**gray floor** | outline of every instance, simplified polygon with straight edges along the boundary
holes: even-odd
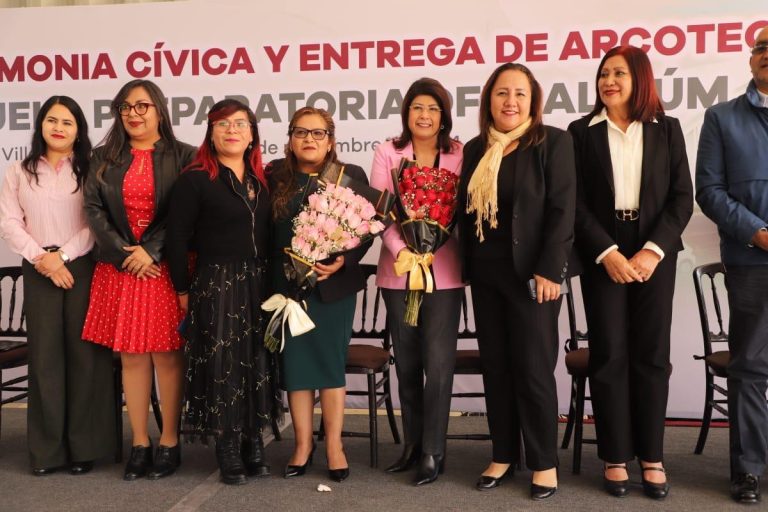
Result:
[[[522,510],[694,510],[698,512],[730,510],[765,510],[765,505],[746,507],[732,503],[728,497],[727,429],[713,429],[703,455],[691,454],[699,429],[686,427],[667,428],[666,461],[672,487],[669,498],[663,502],[655,502],[642,496],[637,468],[631,468],[631,477],[636,483],[629,497],[619,500],[602,493],[600,466],[593,446],[585,446],[582,474],[577,476],[570,474],[572,450],[561,450],[560,488],[554,497],[542,503],[533,503],[527,496],[530,474],[526,471],[518,472],[497,489],[483,493],[475,491],[473,483],[490,458],[490,443],[483,441],[449,441],[446,473],[433,484],[419,488],[409,485],[412,474],[391,475],[368,467],[368,440],[358,438],[345,439],[345,447],[350,463],[351,477],[341,484],[329,481],[325,468],[325,457],[320,443],[314,465],[305,477],[288,480],[281,478],[281,471],[291,452],[291,427],[284,432],[284,441],[271,443],[266,449],[275,473],[272,477],[253,481],[244,486],[232,487],[219,484],[213,449],[197,445],[185,445],[183,453],[183,466],[176,475],[158,482],[142,481],[129,483],[121,481],[122,467],[109,460],[100,461],[91,474],[75,477],[64,472],[45,477],[30,475],[26,451],[25,410],[5,407],[2,412],[2,437],[0,441],[0,512],[31,511],[218,511],[260,510],[269,511],[326,511],[459,510],[463,511]],[[381,443],[380,447],[381,467],[385,466],[399,455],[400,447],[393,444],[384,416],[380,418]],[[461,433],[482,431],[486,428],[483,417],[453,417],[450,430]],[[365,429],[367,416],[347,415],[347,427]],[[319,483],[330,485],[332,493],[321,493],[316,490]]]

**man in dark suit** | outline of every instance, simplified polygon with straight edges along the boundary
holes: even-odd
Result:
[[[721,239],[721,257],[725,266],[730,310],[729,345],[731,356],[728,368],[728,401],[730,428],[731,494],[735,501],[754,504],[760,500],[759,480],[768,460],[768,408],[765,397],[768,386],[768,228],[768,93],[768,28],[764,28],[758,35],[751,52],[750,64],[753,76],[745,94],[707,110],[699,141],[696,175],[697,200],[703,212],[717,224]]]

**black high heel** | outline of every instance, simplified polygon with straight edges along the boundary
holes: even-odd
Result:
[[[664,467],[643,466],[641,461],[638,459],[642,474],[642,485],[644,494],[649,497],[658,500],[666,498],[670,489],[668,481],[661,483],[652,482],[645,479],[645,471],[658,471],[666,474]]]
[[[284,478],[289,478],[302,476],[305,474],[308,467],[312,465],[313,457],[316,447],[316,445],[313,440],[312,448],[308,458],[306,462],[302,465],[287,465],[284,472]]]
[[[605,475],[605,471],[609,469],[627,469],[625,464],[604,464],[604,474],[603,481],[604,489],[613,496],[621,498],[627,496],[629,492],[629,479],[619,480],[610,480]]]
[[[348,478],[350,473],[348,465],[347,467],[336,469],[332,469],[328,468],[328,474],[330,479],[337,482],[341,482]],[[342,453],[346,455],[342,447]]]

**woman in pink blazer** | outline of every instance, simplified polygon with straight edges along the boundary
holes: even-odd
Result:
[[[424,293],[417,326],[412,327],[404,323],[407,275],[396,276],[393,264],[400,251],[407,250],[398,225],[391,225],[384,234],[377,275],[377,285],[381,288],[388,313],[388,321],[395,355],[406,447],[400,459],[386,469],[389,473],[405,471],[418,464],[418,471],[413,483],[417,486],[433,482],[443,470],[445,457],[445,443],[452,389],[459,315],[464,284],[462,280],[457,242],[454,236],[436,252],[432,267],[436,289],[431,293]],[[405,95],[401,111],[402,132],[399,137],[377,146],[371,173],[371,185],[376,188],[393,190],[391,169],[396,168],[402,157],[415,160],[419,166],[441,167],[459,174],[462,162],[462,145],[450,138],[452,124],[450,96],[438,81],[423,77],[412,84]]]

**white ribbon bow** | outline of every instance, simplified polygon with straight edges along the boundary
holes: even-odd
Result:
[[[315,325],[305,311],[305,307],[300,303],[281,294],[277,293],[272,296],[261,305],[262,309],[269,312],[274,311],[267,328],[268,333],[273,331],[274,323],[278,321],[282,318],[281,327],[282,331],[281,342],[279,352],[282,352],[285,342],[285,325],[287,320],[290,333],[295,337],[303,334],[315,328]]]

